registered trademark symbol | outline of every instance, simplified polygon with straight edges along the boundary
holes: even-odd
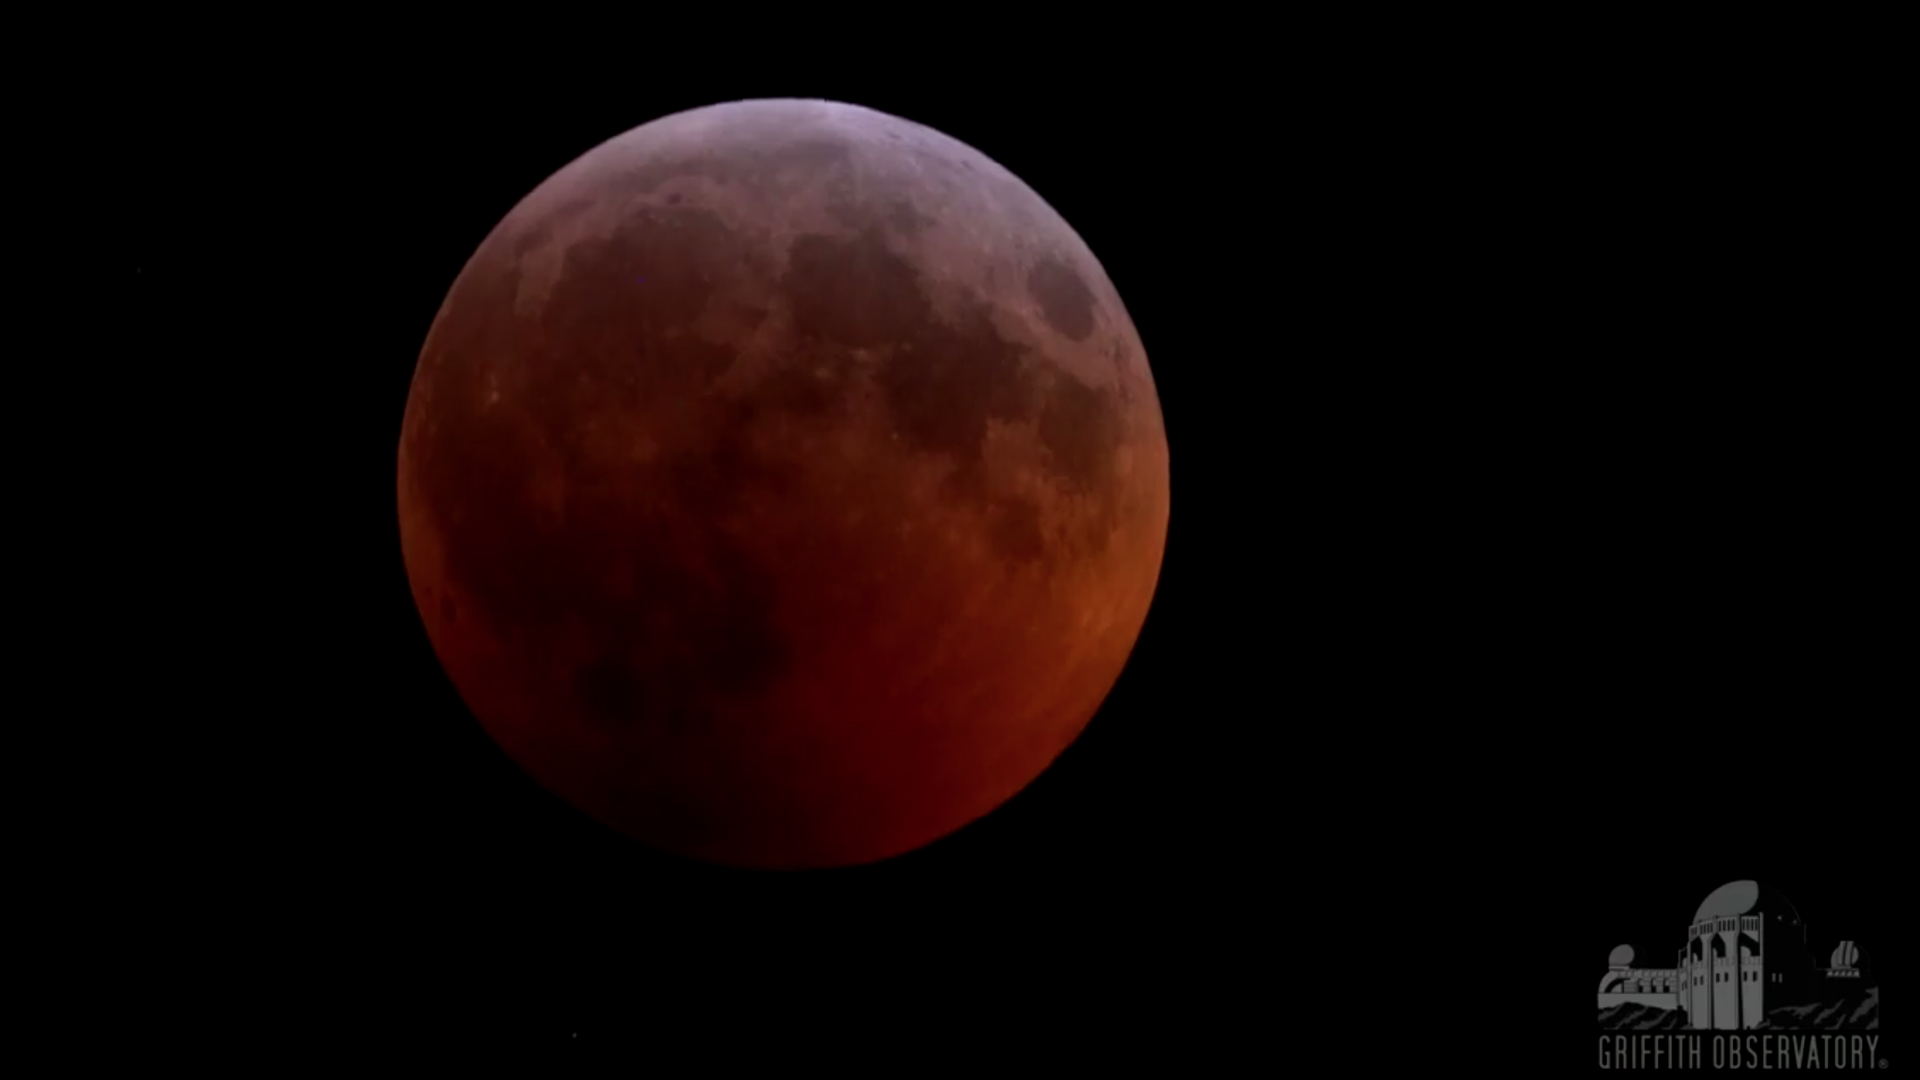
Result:
[[[1888,1067],[1888,1061],[1885,1059],[1880,1059],[1879,1063],[1879,1067],[1884,1069]]]

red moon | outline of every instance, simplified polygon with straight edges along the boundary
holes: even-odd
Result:
[[[851,104],[767,99],[701,108],[648,123],[595,148],[538,186],[490,233],[452,284],[420,354],[404,415],[398,463],[399,533],[412,592],[438,660],[483,728],[531,777],[587,815],[654,848],[710,863],[773,870],[873,863],[921,847],[989,813],[1035,779],[1081,733],[1115,683],[1142,629],[1162,564],[1169,510],[1168,449],[1158,397],[1138,334],[1105,271],[1077,234],[1029,186],[977,151],[926,127]]]

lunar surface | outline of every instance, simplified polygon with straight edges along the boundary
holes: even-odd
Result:
[[[1108,276],[1080,238],[1031,188],[980,153],[927,127],[848,104],[780,99],[715,105],[653,121],[597,147],[547,180],[495,227],[455,280],[423,346],[405,410],[398,466],[399,530],[412,591],[438,659],[485,731],[538,782],[586,814],[657,849],[726,866],[799,869],[869,863],[921,847],[988,813],[1032,781],[1081,733],[1121,673],[1145,620],[1161,566],[1169,511],[1168,452],[1158,399],[1140,339]]]

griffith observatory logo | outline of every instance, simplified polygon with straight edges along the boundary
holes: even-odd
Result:
[[[1879,1069],[1887,1066],[1879,1054],[1879,990],[1865,951],[1854,941],[1842,940],[1812,948],[1799,912],[1782,893],[1754,881],[1734,881],[1712,891],[1701,904],[1675,953],[1660,956],[1666,966],[1641,966],[1631,945],[1615,947],[1599,985],[1599,1065],[1606,1069]]]

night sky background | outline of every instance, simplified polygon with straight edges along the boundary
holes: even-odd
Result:
[[[113,726],[115,797],[75,827],[148,900],[115,921],[147,973],[189,967],[226,989],[195,1007],[307,1043],[366,1038],[648,1047],[717,1021],[741,1042],[772,1039],[762,1021],[807,1017],[805,1046],[831,1054],[876,1026],[927,1033],[924,1049],[1030,1036],[1127,1057],[1155,1047],[1185,1062],[1289,1045],[1332,1023],[1384,1030],[1374,974],[1478,991],[1403,1021],[1503,1037],[1556,1068],[1592,1062],[1592,994],[1614,944],[1669,958],[1701,898],[1724,881],[1755,876],[1787,891],[1819,942],[1853,937],[1895,988],[1907,969],[1890,882],[1902,872],[1887,819],[1898,720],[1881,683],[1899,661],[1877,558],[1893,507],[1870,471],[1893,452],[1879,381],[1892,358],[1871,322],[1893,295],[1854,249],[1875,244],[1866,188],[1885,154],[1782,71],[1779,91],[1742,97],[1717,84],[1567,78],[1552,57],[1498,72],[1217,64],[1195,82],[1103,85],[1072,74],[999,92],[945,70],[503,82],[478,62],[419,78],[284,76],[155,78],[119,119],[136,160],[110,283],[136,356],[118,389],[141,440],[113,474],[139,544],[114,562],[131,653],[120,681],[148,704]],[[395,525],[394,454],[412,366],[444,292],[485,233],[546,176],[607,138],[681,108],[757,96],[829,97],[905,116],[973,145],[1027,181],[1083,236],[1126,301],[1154,367],[1172,451],[1172,515],[1164,577],[1132,664],[1081,741],[1004,809],[925,850],[870,868],[786,876],[713,870],[656,855],[582,817],[521,774],[469,716],[439,669],[411,605]]]

